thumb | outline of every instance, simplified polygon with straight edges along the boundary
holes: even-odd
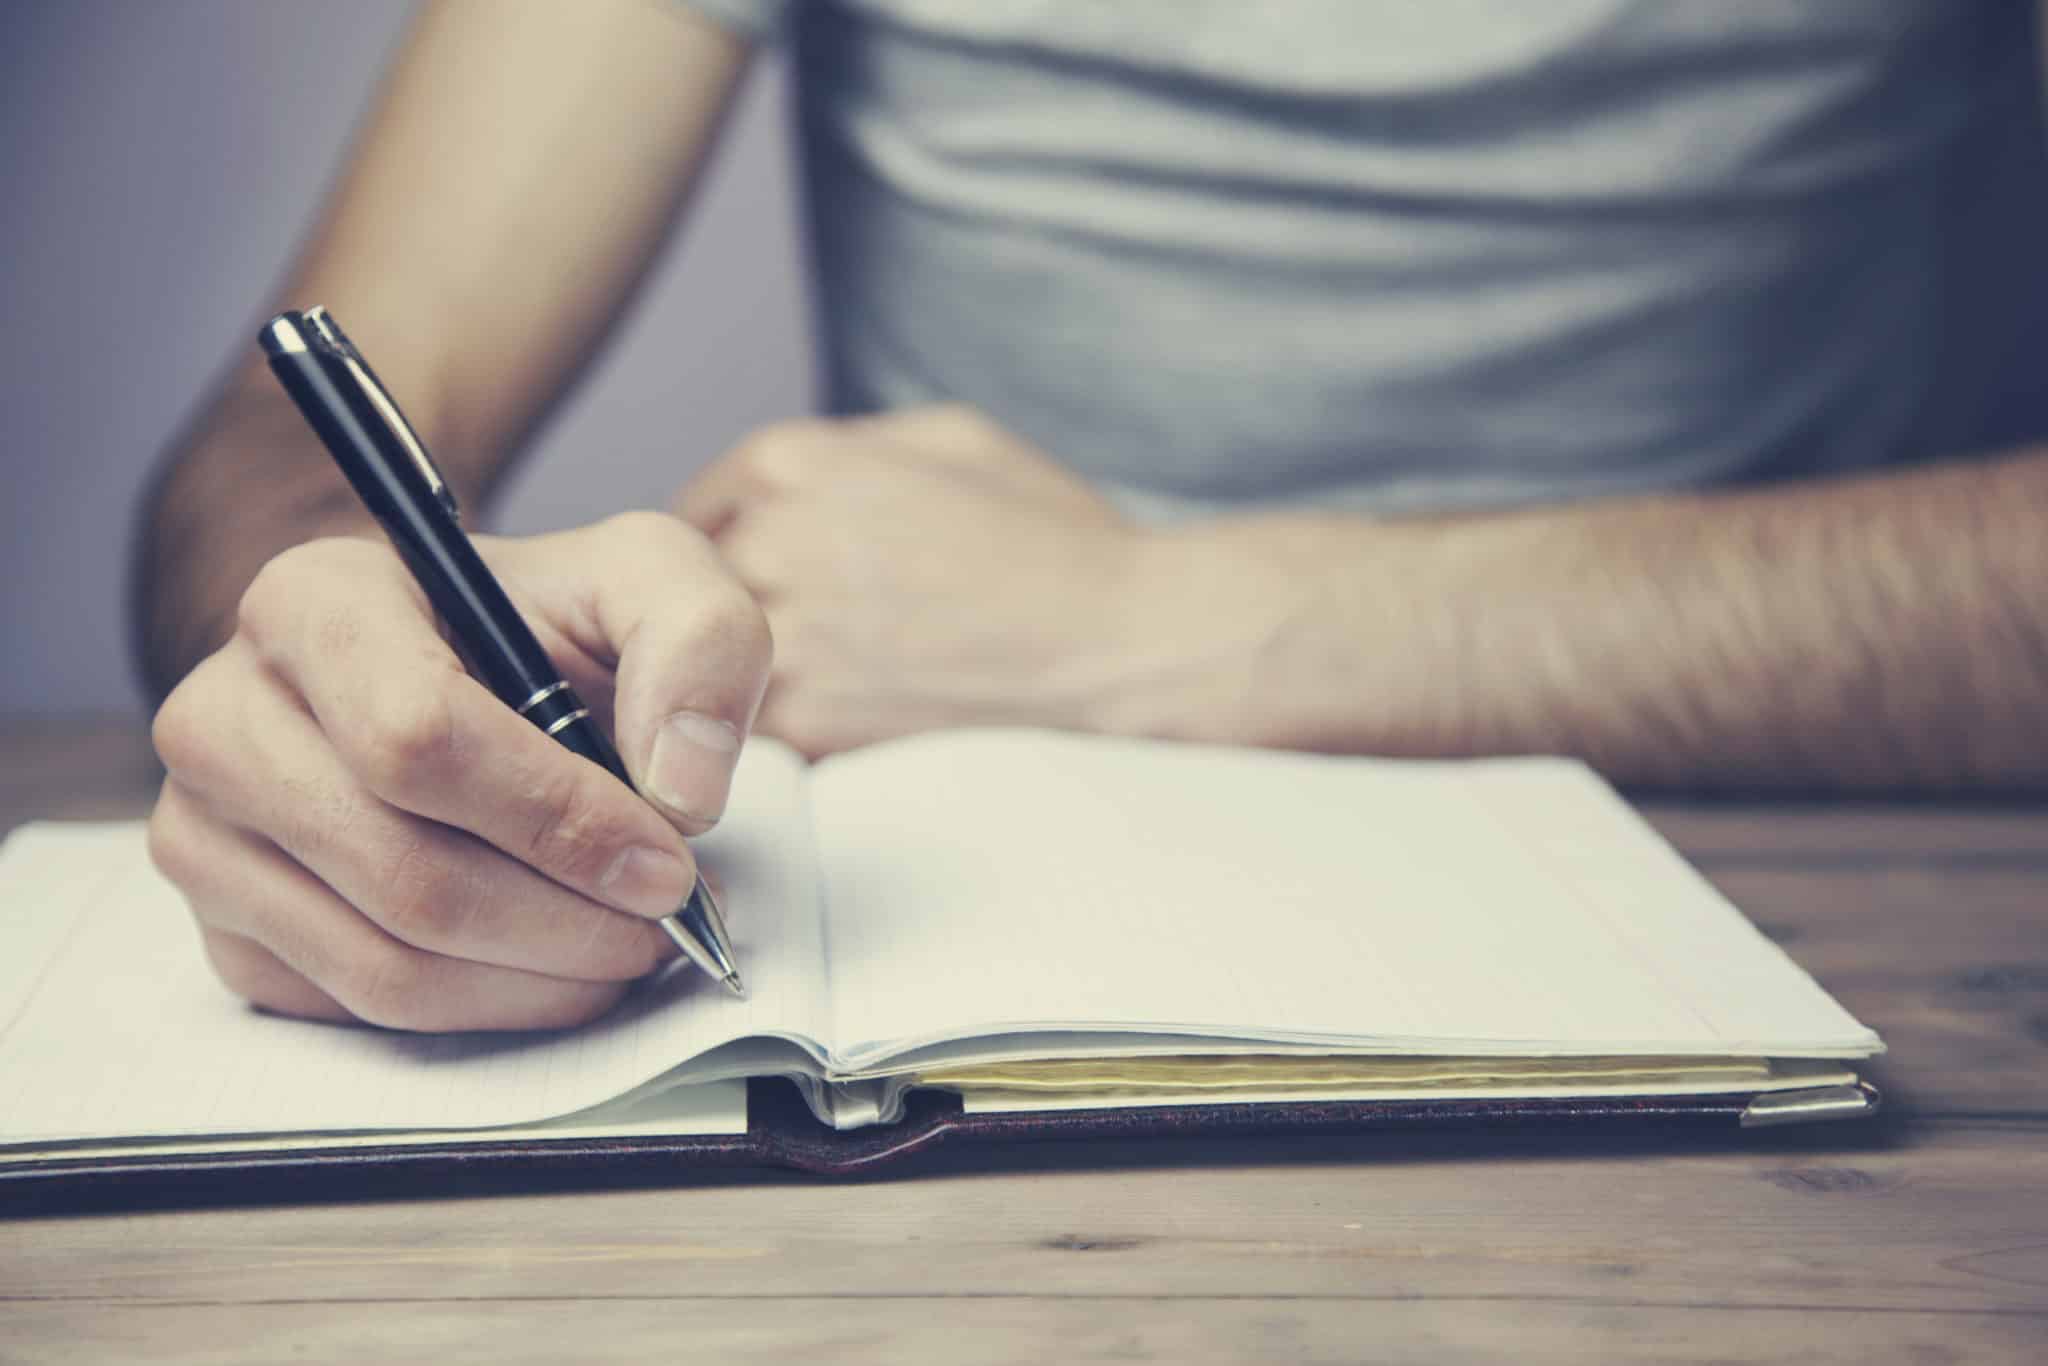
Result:
[[[701,534],[673,516],[645,511],[628,513],[577,530],[500,543],[503,561],[519,577],[522,597],[574,646],[614,668],[613,711],[616,745],[638,789],[686,834],[700,834],[716,823],[725,810],[735,766],[767,682],[773,649],[765,617]]]

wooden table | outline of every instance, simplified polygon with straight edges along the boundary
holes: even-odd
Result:
[[[718,1176],[667,1189],[16,1219],[0,1224],[0,1360],[587,1360],[691,1348],[705,1360],[1559,1361],[2048,1362],[2048,808],[1872,807],[1658,807],[1654,821],[1894,1050],[1874,1074],[1890,1104],[1874,1125],[1747,1133],[1708,1145],[1501,1135],[1040,1146],[955,1156],[914,1178],[836,1184],[772,1173]],[[133,726],[0,724],[0,828],[34,817],[141,814],[155,779]]]

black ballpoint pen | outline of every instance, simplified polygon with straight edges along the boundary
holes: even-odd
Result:
[[[502,700],[562,745],[605,768],[631,789],[635,787],[619,755],[519,615],[461,528],[456,500],[419,439],[365,360],[322,307],[282,313],[266,324],[259,337],[272,370],[386,534],[463,650],[470,670]],[[701,877],[680,909],[658,923],[686,956],[739,997],[745,996],[721,914]]]

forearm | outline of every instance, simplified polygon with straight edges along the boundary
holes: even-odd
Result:
[[[143,499],[130,562],[128,613],[138,673],[152,704],[159,702],[184,674],[228,637],[240,594],[264,562],[284,548],[319,535],[371,530],[370,518],[283,392],[259,372],[239,377],[172,446]]]
[[[1639,498],[1440,521],[1373,522],[1328,516],[1245,519],[1161,534],[1150,557],[1154,602],[1170,591],[1184,604],[1110,691],[1113,728],[1330,751],[1452,756],[1536,752],[1579,754],[1623,783],[1684,788],[1985,791],[2048,787],[2048,451],[1991,462],[1962,463],[1887,476],[1721,493]]]
[[[494,0],[438,0],[426,5],[400,52],[282,302],[291,307],[328,304],[377,366],[439,455],[495,472],[581,372],[654,259],[710,148],[748,57],[743,40],[673,0],[581,0],[573,5],[506,6]]]
[[[513,8],[475,0],[441,0],[424,8],[384,87],[343,178],[276,307],[326,304],[370,356],[462,497],[474,508],[503,474],[525,437],[582,369],[650,262],[698,168],[745,60],[744,44],[683,6],[640,0]],[[367,527],[367,518],[281,391],[252,360],[171,448],[146,498],[132,564],[130,613],[139,668],[154,699],[223,639],[242,589],[274,553],[314,535]]]

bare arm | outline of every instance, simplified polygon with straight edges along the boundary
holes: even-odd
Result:
[[[766,608],[775,638],[775,684],[758,725],[816,755],[931,726],[1000,722],[1337,752],[1439,757],[1538,752],[1581,755],[1627,783],[1692,789],[1989,792],[2048,787],[2048,450],[1847,479],[1394,522],[1303,511],[1142,530],[1042,453],[966,409],[938,409],[769,429],[699,476],[680,504]],[[847,525],[891,528],[888,536],[843,534]]]
[[[1392,522],[1311,513],[1252,517],[1161,531],[1135,529],[1040,452],[970,413],[948,412],[785,427],[748,441],[684,491],[681,504],[767,609],[776,642],[775,681],[759,725],[816,755],[931,726],[1010,722],[1330,751],[1436,757],[1548,751],[1582,755],[1625,783],[1694,789],[1965,792],[2048,790],[2048,448],[1853,479]],[[889,538],[842,535],[887,521]]]
[[[458,488],[472,498],[489,492],[521,443],[590,357],[655,254],[687,193],[746,60],[744,44],[720,28],[662,0],[580,0],[576,5],[502,5],[483,0],[440,0],[426,7],[398,58],[318,229],[277,301],[281,307],[327,303],[372,356]],[[281,393],[254,361],[238,370],[167,455],[145,508],[130,600],[136,643],[146,682],[157,699],[228,634],[240,593],[277,551],[321,533],[362,529],[366,518]]]
[[[1427,755],[1552,752],[1582,755],[1625,783],[1723,789],[1994,791],[2048,787],[2048,451],[1893,474],[1733,492],[1649,497],[1445,521],[1375,523],[1332,517],[1283,517],[1216,524],[1157,536],[1135,602],[1167,624],[1119,678],[1096,722],[1109,728],[1325,750]]]
[[[661,514],[627,515],[558,535],[477,542],[552,659],[614,733],[638,793],[531,727],[466,674],[413,581],[381,536],[356,537],[367,519],[275,385],[251,367],[238,374],[168,463],[138,560],[137,613],[153,687],[165,691],[152,734],[167,775],[149,827],[155,864],[184,895],[221,981],[255,1004],[288,1013],[417,1029],[534,1028],[576,1023],[607,1009],[666,953],[653,921],[673,910],[697,876],[686,839],[720,818],[737,755],[764,685],[770,645],[758,610],[700,537]],[[743,62],[739,43],[660,0],[517,5],[449,0],[428,6],[392,73],[355,157],[282,302],[327,302],[376,359],[455,483],[472,498],[488,491],[524,435],[589,356],[664,236]]]
[[[1436,522],[1373,524],[1333,518],[1272,518],[1171,533],[1140,554],[1134,605],[1217,594],[1205,631],[1182,612],[1089,720],[1110,728],[1212,736],[1303,748],[1433,755],[1554,752],[1582,755],[1625,783],[1694,789],[1987,794],[2048,789],[2048,448],[1886,475],[1720,493],[1641,498]]]
[[[1438,522],[1384,524],[1283,518],[1192,530],[1164,560],[1235,594],[1234,645],[1215,648],[1229,663],[1206,696],[1150,690],[1122,721],[1142,729],[1205,733],[1308,748],[1458,755],[1535,751],[1581,754],[1624,782],[1686,788],[1962,791],[2048,788],[2048,450],[1885,475],[1720,493],[1639,498]],[[1182,667],[1160,666],[1156,677],[1193,677]],[[1253,599],[1263,586],[1280,595],[1267,605]]]

